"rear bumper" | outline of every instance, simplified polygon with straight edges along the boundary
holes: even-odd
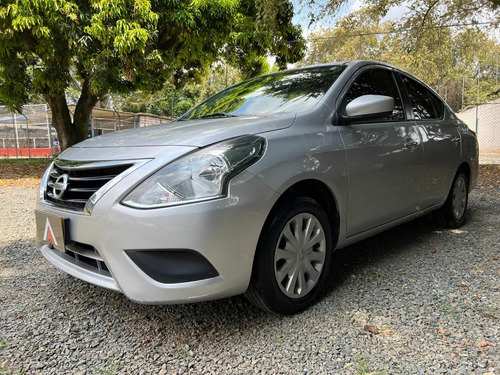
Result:
[[[249,172],[244,172],[231,180],[228,198],[157,209],[140,210],[124,206],[119,203],[128,190],[140,178],[133,173],[108,191],[96,205],[91,216],[57,210],[57,209],[42,202],[37,204],[37,210],[62,216],[69,219],[68,239],[96,248],[111,275],[102,274],[96,269],[74,261],[64,254],[38,242],[37,246],[45,257],[56,267],[82,280],[110,289],[120,291],[130,299],[138,302],[152,304],[193,302],[225,297],[245,292],[250,280],[254,256],[259,236],[267,216],[279,195]],[[169,283],[156,281],[128,256],[126,251],[156,250],[168,250],[189,249],[198,253],[208,261],[216,271],[215,276],[193,281]]]

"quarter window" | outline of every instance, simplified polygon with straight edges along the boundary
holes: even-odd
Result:
[[[382,116],[376,120],[382,121],[395,120],[405,120],[401,97],[392,73],[391,71],[384,69],[371,69],[362,73],[354,82],[346,95],[343,110],[353,100],[364,95],[381,95],[393,97],[395,106],[393,111],[390,115]]]
[[[444,107],[442,101],[435,96],[431,91],[421,84],[407,76],[402,75],[402,79],[404,83],[411,101],[413,112],[415,119],[437,119],[442,117]]]

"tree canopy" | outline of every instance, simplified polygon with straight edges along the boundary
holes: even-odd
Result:
[[[289,0],[156,0],[0,0],[0,99],[10,108],[20,110],[23,105],[29,102],[32,95],[43,95],[52,109],[52,121],[65,148],[87,137],[91,110],[98,100],[111,92],[124,93],[139,90],[153,91],[161,89],[167,81],[176,87],[190,79],[199,79],[214,61],[224,59],[242,71],[242,77],[251,77],[262,73],[266,54],[274,55],[281,67],[302,58],[304,48],[300,27],[292,24],[293,9]],[[79,93],[74,114],[70,114],[65,93],[70,86]]]
[[[404,0],[363,0],[363,4],[362,8],[369,9],[375,14],[386,16],[391,8],[400,6],[404,6],[408,9],[401,21],[403,21],[402,26],[409,27],[422,26],[426,26],[436,21],[440,24],[464,22],[479,22],[487,20],[498,22],[499,11],[498,7],[500,0],[414,0],[410,1]],[[308,16],[311,24],[330,16],[335,15],[348,3],[348,0],[298,0],[303,9],[308,9]]]
[[[382,21],[387,12],[387,2],[371,0],[365,2],[365,6],[344,16],[332,28],[318,27],[309,34],[310,41],[307,55],[298,65],[307,65],[325,62],[362,59],[367,59],[384,61],[411,72],[431,86],[439,89],[440,93],[455,110],[461,109],[462,103],[471,104],[477,102],[477,79],[481,80],[479,101],[485,101],[499,96],[496,78],[500,45],[490,27],[481,27],[477,24],[478,12],[467,13],[469,7],[493,10],[486,2],[455,2],[450,9],[448,0],[417,0],[408,4],[408,10],[401,18],[388,21]],[[461,23],[469,26],[447,27],[447,25]],[[397,0],[388,3],[402,3]]]

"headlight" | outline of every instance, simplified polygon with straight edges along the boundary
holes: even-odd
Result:
[[[53,166],[53,162],[52,162],[45,172],[42,178],[41,183],[39,187],[39,199],[40,201],[44,200],[47,186],[48,178]]]
[[[259,136],[248,135],[224,141],[184,156],[167,165],[147,178],[123,199],[122,203],[135,208],[155,208],[181,204],[223,197],[227,195],[227,188],[229,180],[243,170],[261,158],[265,148],[265,139]]]

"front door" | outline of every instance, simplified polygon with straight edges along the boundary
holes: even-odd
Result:
[[[338,126],[345,148],[348,173],[348,203],[347,236],[351,236],[390,222],[420,210],[423,152],[420,137],[412,121],[407,121],[398,89],[392,71],[382,68],[370,68],[359,73],[342,99],[342,109],[355,98],[364,95],[386,95],[394,98],[395,108],[391,115],[361,123],[352,123]]]

